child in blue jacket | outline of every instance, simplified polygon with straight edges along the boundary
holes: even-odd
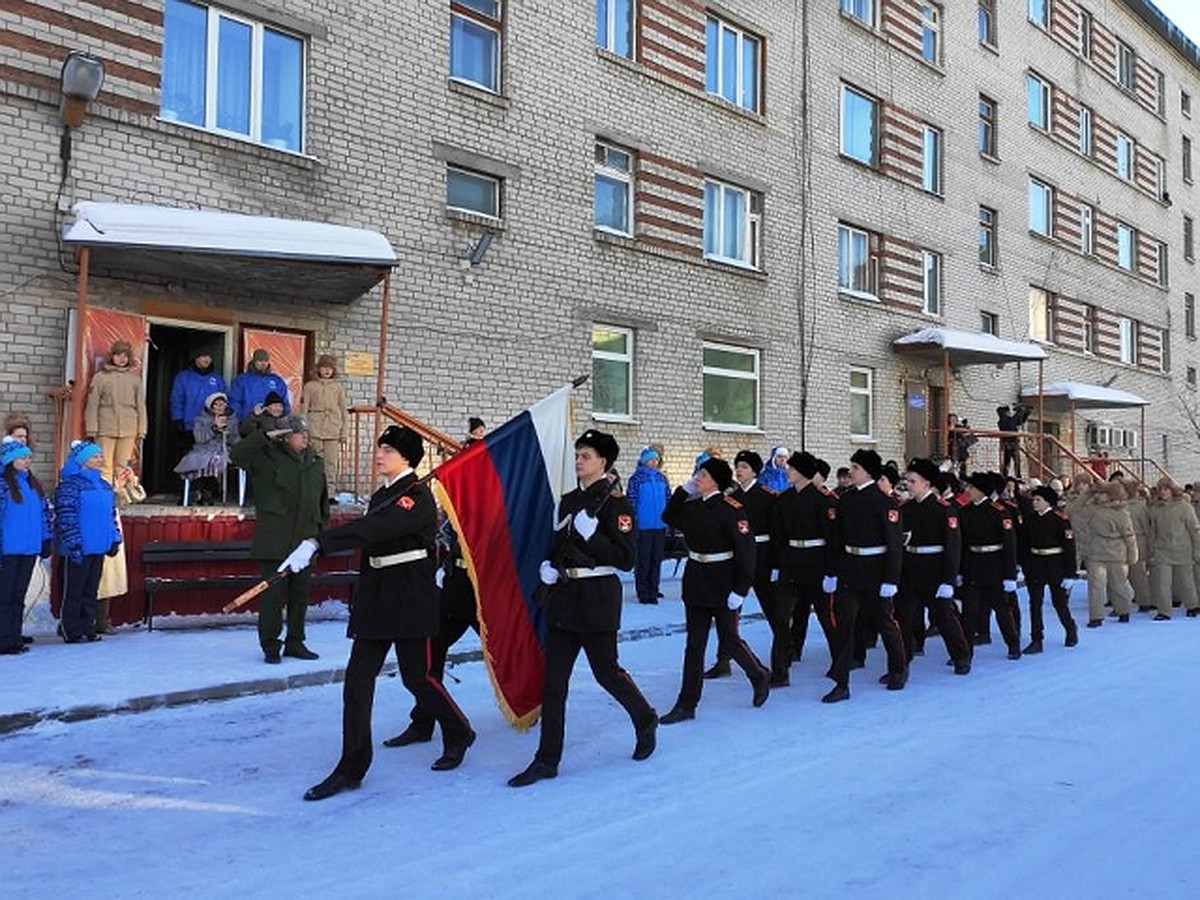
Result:
[[[102,477],[103,453],[99,446],[89,441],[76,441],[72,445],[55,494],[55,529],[59,554],[67,559],[67,575],[59,634],[68,643],[100,640],[95,631],[95,616],[98,588],[105,555],[115,556],[122,538],[117,524],[115,496],[112,486]]]
[[[22,442],[7,435],[0,446],[0,568],[0,655],[18,654],[28,649],[23,642],[21,630],[25,597],[37,557],[48,558],[52,550],[52,534],[50,508],[41,485],[30,470],[32,451]]]

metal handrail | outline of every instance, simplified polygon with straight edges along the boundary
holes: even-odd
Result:
[[[385,402],[371,406],[363,405],[349,407],[348,411],[353,417],[353,445],[347,452],[353,453],[354,471],[354,479],[353,483],[355,496],[361,496],[363,452],[361,422],[362,416],[368,415],[385,419],[392,423],[410,428],[418,434],[423,441],[431,445],[434,453],[443,460],[458,453],[463,449],[463,445],[445,433],[403,410]],[[427,455],[426,464],[432,468],[431,455]]]

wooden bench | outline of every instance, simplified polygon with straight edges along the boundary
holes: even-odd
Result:
[[[151,541],[144,545],[142,555],[144,570],[145,611],[144,618],[148,631],[153,631],[154,600],[157,593],[208,590],[230,591],[230,598],[262,581],[259,573],[222,574],[230,563],[251,563],[251,541],[203,542],[173,542]],[[336,559],[344,562],[344,566],[335,571],[313,572],[311,583],[313,587],[355,586],[359,576],[358,570],[352,567],[356,550],[348,550],[324,556],[320,559]],[[215,574],[167,576],[153,574],[156,567],[165,564],[210,564]]]

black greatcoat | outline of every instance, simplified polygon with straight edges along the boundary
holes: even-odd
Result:
[[[838,500],[835,494],[822,492],[814,483],[809,483],[801,491],[791,490],[781,492],[772,509],[772,529],[776,555],[781,571],[781,582],[787,582],[819,589],[824,576],[836,573],[839,552],[837,513]],[[824,546],[802,548],[790,547],[790,540],[805,541],[825,540]]]
[[[730,592],[745,596],[754,582],[756,547],[745,511],[740,503],[717,492],[704,499],[692,500],[682,487],[676,489],[669,500],[662,517],[665,524],[682,532],[690,552],[708,554],[733,551],[734,559],[722,562],[689,564],[685,568],[682,586],[682,595],[685,603],[699,607],[725,609]]]
[[[1042,514],[1033,512],[1023,518],[1024,550],[1022,564],[1027,582],[1056,585],[1066,578],[1074,578],[1076,572],[1075,545],[1072,528],[1067,514],[1059,510],[1050,510]],[[1044,550],[1056,548],[1063,552],[1049,555],[1034,553],[1034,549]]]
[[[905,553],[901,585],[907,590],[917,591],[923,595],[932,595],[940,584],[953,585],[960,566],[961,542],[957,508],[931,493],[922,500],[910,499],[900,506],[902,526],[906,548],[941,546],[945,549],[941,553],[927,554]]]

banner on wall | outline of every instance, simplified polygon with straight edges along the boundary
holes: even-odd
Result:
[[[307,353],[307,337],[301,334],[246,327],[242,331],[242,359],[248,362],[255,350],[264,349],[269,353],[272,371],[285,380],[288,387],[290,405],[294,410],[298,407],[304,378]]]

